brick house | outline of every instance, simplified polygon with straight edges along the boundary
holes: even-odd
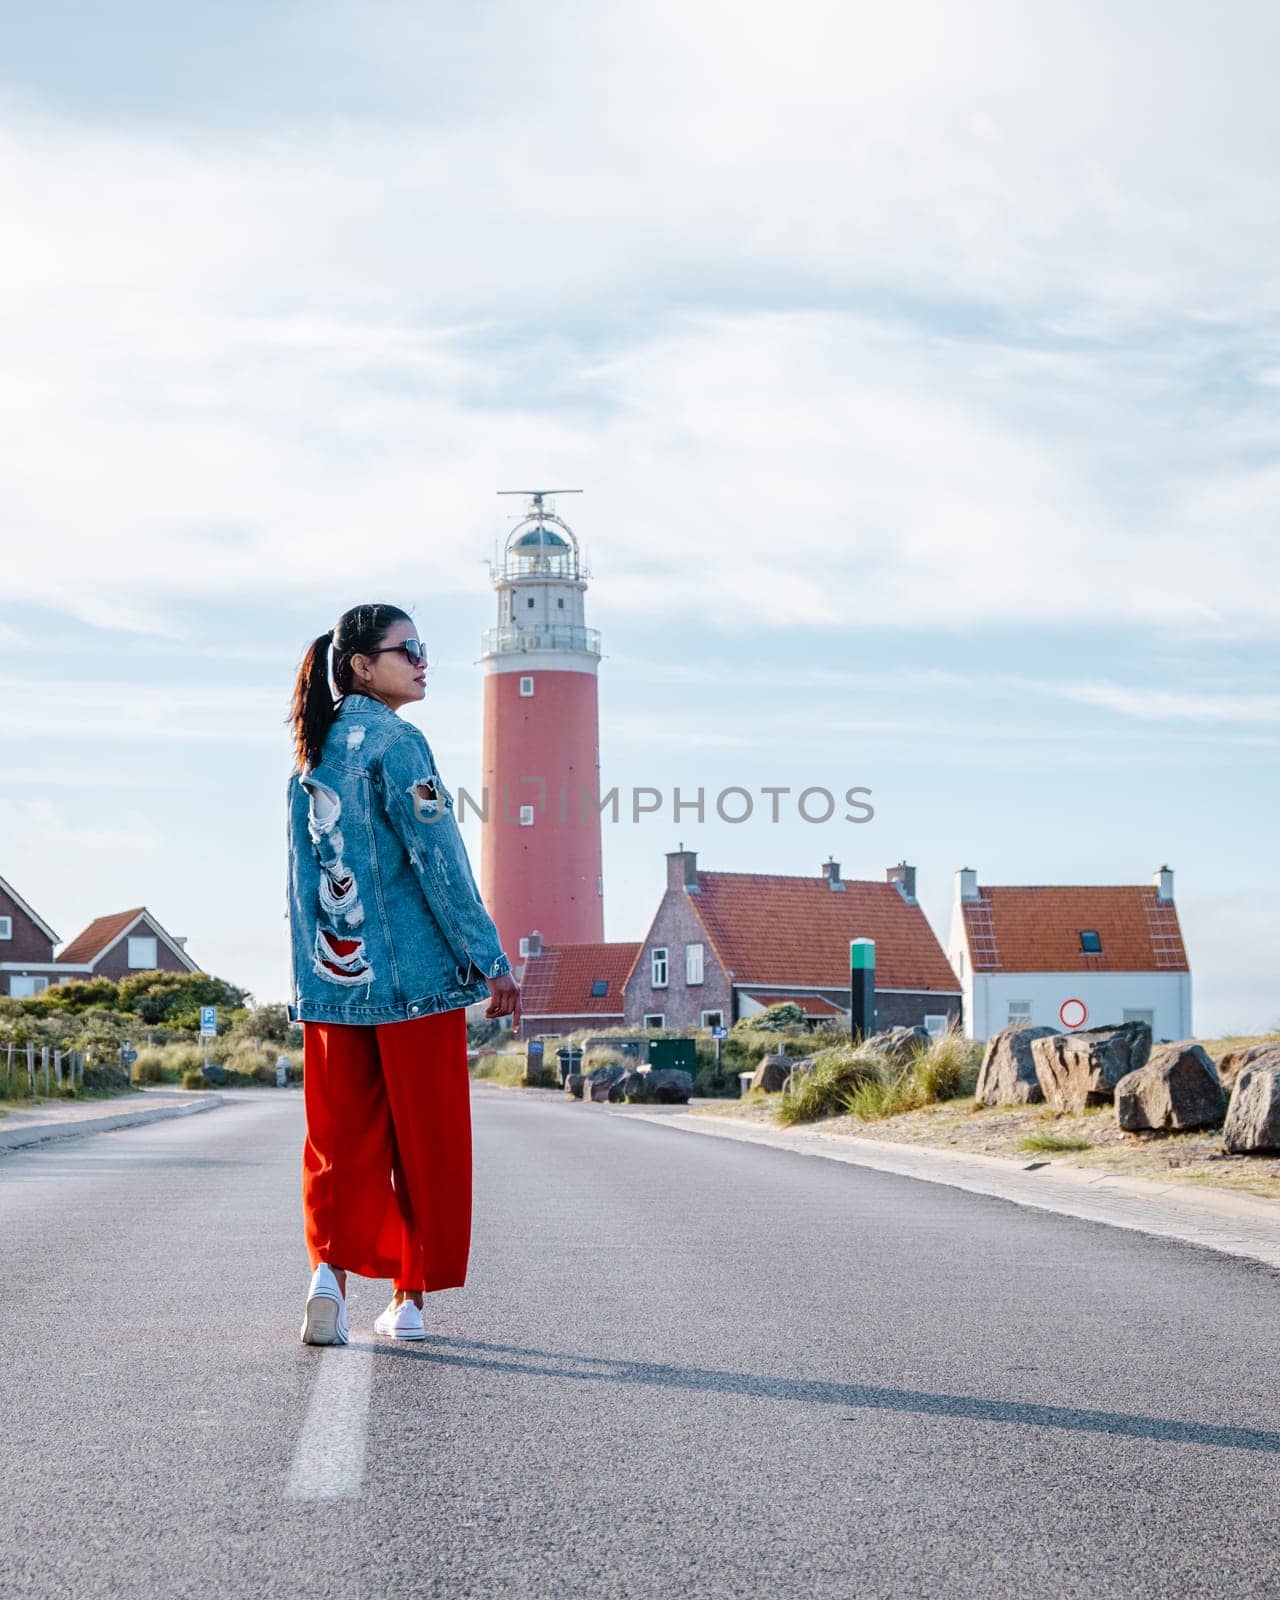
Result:
[[[1185,1039],[1192,1033],[1190,968],[1174,900],[1172,869],[1158,868],[1150,885],[1042,886],[981,885],[973,868],[957,871],[949,954],[963,985],[965,1026],[968,1036],[981,1040],[1013,1023],[1024,1022],[1060,1029],[1128,1021],[1146,1021],[1155,1039]]]
[[[45,988],[56,970],[54,951],[60,937],[17,892],[8,882],[0,878],[0,993],[16,997],[29,996]]]
[[[153,970],[197,972],[201,970],[185,952],[185,940],[170,935],[144,906],[95,919],[55,956],[59,936],[6,881],[0,878],[0,993],[15,998],[29,997],[54,984],[97,975],[116,980],[134,971]]]
[[[781,1000],[798,1004],[814,1019],[849,1016],[849,943],[860,936],[875,939],[877,1026],[924,1025],[937,1032],[960,1018],[961,986],[915,896],[915,869],[904,864],[888,869],[885,882],[841,879],[839,864],[829,860],[816,877],[699,871],[694,850],[667,853],[667,889],[626,981],[626,1025],[686,1029],[733,1023]]]
[[[636,942],[584,942],[543,945],[538,932],[529,936],[528,953],[521,975],[521,1036],[566,1034],[581,1028],[621,1026],[625,1021],[624,984],[640,947]]]

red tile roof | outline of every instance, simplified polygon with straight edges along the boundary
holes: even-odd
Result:
[[[584,942],[545,945],[540,955],[528,957],[521,980],[521,1013],[526,1016],[622,1015],[624,1010],[623,983],[641,947],[631,942]],[[606,980],[607,986],[604,996],[592,996],[591,989],[595,980]]]
[[[979,901],[961,901],[971,963],[974,971],[1047,972],[1138,971],[1188,971],[1189,966],[1174,903],[1159,900],[1155,886],[980,886]],[[1081,951],[1080,931],[1097,931],[1102,953],[1089,956]]]
[[[766,1007],[785,1002],[799,1006],[808,1015],[818,1017],[847,1015],[848,1008],[839,1006],[821,995],[775,990],[753,989],[745,992],[749,998]]]
[[[109,945],[139,916],[145,911],[144,906],[96,918],[71,941],[56,957],[56,961],[74,964],[84,964],[92,961]]]
[[[876,988],[960,993],[960,984],[920,906],[907,903],[890,882],[846,880],[843,891],[832,890],[825,878],[697,871],[698,895],[691,897],[718,958],[736,985],[776,984],[839,989],[849,984],[849,943],[852,938],[867,937],[876,942]]]

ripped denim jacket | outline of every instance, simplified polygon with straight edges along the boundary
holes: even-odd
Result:
[[[478,891],[454,813],[454,799],[444,786],[426,737],[379,701],[355,693],[344,698],[315,769],[289,779],[289,910],[294,995],[288,1013],[293,1020],[376,1025],[466,1006],[487,997],[486,979],[508,973],[511,967]]]

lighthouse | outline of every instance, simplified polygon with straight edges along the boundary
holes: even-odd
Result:
[[[497,624],[483,634],[481,661],[484,677],[482,894],[513,964],[529,953],[528,937],[536,931],[544,943],[603,941],[597,670],[600,656],[599,633],[585,625],[584,599],[589,575],[574,533],[546,502],[554,494],[580,491],[501,491],[527,495],[528,508],[489,567],[497,600]]]

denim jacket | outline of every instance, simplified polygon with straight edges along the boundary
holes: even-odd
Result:
[[[455,816],[453,796],[445,789],[426,737],[377,699],[351,693],[344,698],[314,770],[292,775],[289,785],[289,914],[294,995],[288,1013],[293,1020],[376,1025],[462,1007],[487,997],[486,979],[511,971],[495,927],[480,898]]]

